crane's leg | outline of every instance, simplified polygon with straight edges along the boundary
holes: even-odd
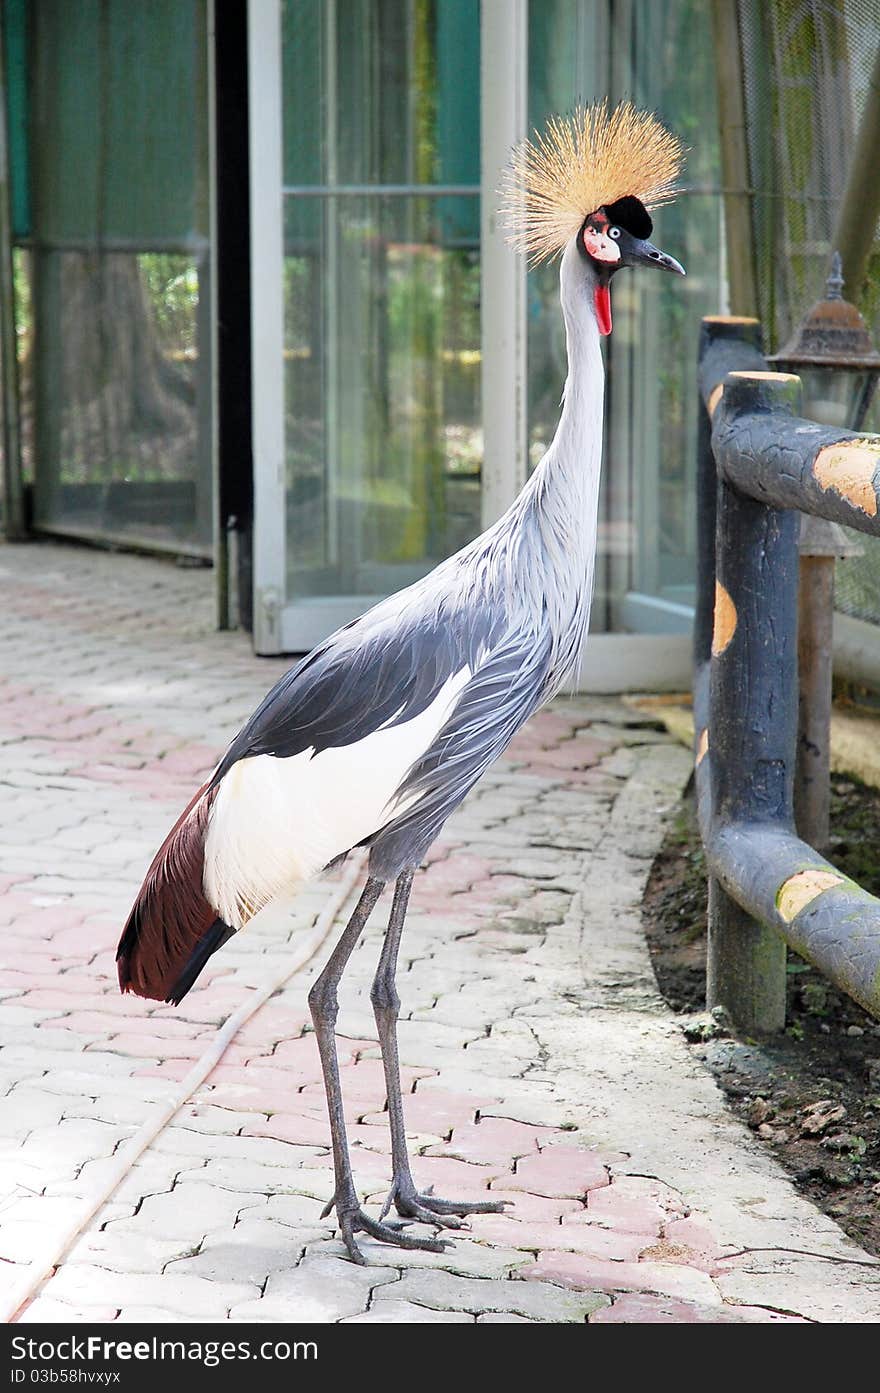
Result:
[[[408,869],[398,877],[387,931],[371,995],[380,1043],[385,1076],[392,1150],[393,1181],[380,1216],[383,1220],[393,1203],[401,1216],[434,1224],[439,1227],[464,1228],[461,1216],[481,1212],[501,1212],[509,1201],[459,1202],[439,1199],[430,1192],[418,1193],[412,1176],[407,1146],[401,1091],[397,1027],[400,1004],[395,982],[398,954],[414,873]]]
[[[309,992],[309,1003],[322,1065],[331,1131],[335,1181],[334,1195],[322,1214],[322,1218],[335,1207],[341,1235],[351,1257],[356,1263],[365,1264],[354,1235],[361,1230],[373,1237],[402,1247],[442,1251],[445,1245],[437,1240],[420,1239],[402,1234],[397,1227],[372,1220],[361,1208],[355,1191],[346,1132],[335,1038],[335,1025],[338,1012],[337,986],[350,956],[384,887],[384,881],[369,877],[348,924],[322,972]]]

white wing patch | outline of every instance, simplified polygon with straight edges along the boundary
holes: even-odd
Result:
[[[299,884],[314,875],[328,863],[381,828],[410,803],[395,803],[395,792],[411,766],[432,743],[450,715],[460,692],[473,675],[467,666],[449,679],[431,704],[415,718],[395,726],[386,725],[350,745],[326,748],[313,757],[311,749],[288,758],[262,755],[241,759],[222,778],[211,813],[205,847],[204,886],[206,897],[220,918],[238,930],[271,900],[292,895]]]

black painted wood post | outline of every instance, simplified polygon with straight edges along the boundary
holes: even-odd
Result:
[[[694,633],[695,669],[698,673],[708,667],[712,653],[716,590],[716,519],[719,484],[711,440],[711,418],[704,399],[705,394],[716,411],[720,398],[720,388],[713,387],[728,371],[752,364],[757,372],[767,367],[761,349],[761,325],[757,319],[734,316],[709,316],[702,321],[699,357],[702,390],[698,410],[697,478],[698,545],[697,566],[698,577]],[[707,1006],[723,1005],[740,1024],[746,1002],[750,1003],[745,1028],[755,1032],[781,1029],[784,1024],[784,974],[780,1009],[778,953],[767,947],[774,936],[752,919],[710,873],[708,879]],[[704,701],[695,700],[695,758],[698,763],[707,755],[709,742],[709,714]],[[706,683],[695,682],[696,691],[706,693]],[[733,982],[738,983],[735,996],[729,988]]]
[[[716,536],[716,594],[710,684],[709,739],[711,751],[712,813],[715,825],[772,825],[793,828],[793,794],[797,725],[797,598],[799,515],[794,510],[774,508],[744,495],[721,478],[719,482]],[[786,948],[777,931],[750,919],[718,886],[711,898],[707,992],[710,1005],[723,1004],[740,1029],[764,1035],[783,1029],[785,1022]],[[733,373],[727,380],[719,408],[728,422],[746,413],[760,430],[760,417],[770,412],[798,414],[800,380],[784,373]]]

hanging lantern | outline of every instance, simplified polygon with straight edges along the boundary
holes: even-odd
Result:
[[[835,251],[824,298],[815,304],[785,346],[767,359],[781,370],[799,375],[803,385],[803,409],[805,417],[820,423],[859,431],[864,421],[880,374],[880,358],[864,320],[856,307],[842,297],[843,278],[840,254]]]

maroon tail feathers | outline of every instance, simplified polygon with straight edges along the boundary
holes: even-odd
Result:
[[[210,811],[217,789],[206,784],[201,788],[184,811],[153,860],[124,929],[117,952],[120,990],[160,1001],[178,1001],[192,983],[196,972],[181,990],[194,955],[208,959],[197,951],[219,920],[203,893],[204,848]]]

